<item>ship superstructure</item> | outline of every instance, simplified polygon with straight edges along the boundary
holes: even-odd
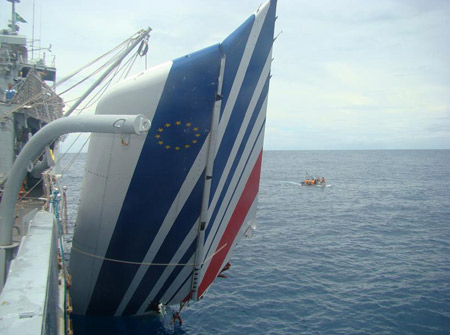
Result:
[[[62,116],[63,100],[56,94],[50,86],[54,84],[56,77],[56,70],[54,66],[46,66],[44,58],[30,61],[27,45],[27,40],[25,36],[18,33],[18,24],[16,18],[15,5],[19,0],[9,0],[12,4],[12,13],[9,29],[0,30],[0,142],[2,146],[0,152],[0,180],[3,185],[13,164],[15,157],[20,151],[31,136],[45,125]],[[27,188],[31,188],[40,178],[40,173],[49,165],[45,164],[35,164],[38,168],[29,177]]]
[[[65,334],[68,329],[66,314],[65,276],[62,270],[57,238],[59,234],[54,219],[56,201],[50,204],[50,196],[58,197],[54,188],[57,180],[47,175],[44,183],[42,173],[52,165],[55,142],[52,142],[32,160],[27,162],[25,175],[19,179],[20,187],[20,201],[9,207],[15,217],[8,223],[1,212],[0,250],[0,333],[5,334]],[[30,60],[26,37],[19,34],[18,21],[26,21],[16,13],[15,8],[19,0],[8,0],[11,4],[11,20],[8,28],[0,31],[0,180],[1,206],[5,205],[5,193],[8,179],[14,179],[14,166],[17,158],[30,140],[44,126],[62,117],[63,101],[53,90],[56,77],[56,70],[54,66],[47,66],[43,58],[36,61]]]

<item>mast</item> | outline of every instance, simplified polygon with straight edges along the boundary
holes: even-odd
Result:
[[[140,34],[132,44],[125,50],[122,53],[114,63],[94,82],[91,86],[72,106],[64,115],[65,118],[70,115],[81,103],[105,78],[109,75],[109,73],[113,71],[131,51],[146,37],[147,37],[152,29],[149,27],[145,30],[141,30]]]
[[[18,3],[20,3],[20,0],[6,0],[12,3],[12,7],[11,22],[11,31],[13,34],[17,33],[16,26],[16,18],[15,5],[16,1]]]

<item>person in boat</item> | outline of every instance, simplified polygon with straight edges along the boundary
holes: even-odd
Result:
[[[324,177],[322,177],[322,184],[325,184],[326,182]]]

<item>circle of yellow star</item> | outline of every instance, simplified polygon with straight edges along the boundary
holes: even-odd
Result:
[[[198,126],[194,126],[191,122],[183,122],[179,120],[172,120],[172,122],[166,122],[156,129],[155,140],[156,138],[156,143],[167,150],[172,150],[179,151],[184,147],[186,150],[199,143],[199,140],[201,136],[200,129]],[[167,141],[163,141],[164,136],[167,135],[172,134],[169,129],[173,125],[178,126],[182,126],[179,130],[175,130],[175,132],[182,131],[184,132],[180,134],[176,133],[173,135],[177,136],[173,138],[169,138]],[[189,143],[176,143],[176,141],[186,141]],[[194,130],[191,133],[190,129]],[[191,138],[194,136],[194,139]],[[187,134],[187,138],[185,137]]]

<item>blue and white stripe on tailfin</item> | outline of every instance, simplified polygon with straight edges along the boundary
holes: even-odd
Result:
[[[231,256],[232,250],[248,226],[254,221],[261,165],[270,71],[276,0],[270,0],[221,43],[154,68],[120,84],[100,102],[96,112],[100,114],[124,113],[145,114],[152,122],[151,130],[144,137],[132,136],[126,140],[119,135],[93,135],[90,145],[82,194],[73,242],[70,269],[73,279],[72,293],[74,313],[92,315],[138,315],[148,313],[156,303],[173,304],[202,297]],[[211,140],[212,114],[218,105],[220,109],[215,142]],[[201,258],[198,282],[193,277],[196,256]],[[207,210],[206,225],[199,222],[202,205]],[[209,156],[213,176],[205,176]],[[206,177],[212,186],[204,188]]]

